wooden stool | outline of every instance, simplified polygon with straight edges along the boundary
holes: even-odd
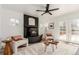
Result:
[[[13,53],[12,47],[11,46],[11,42],[13,41],[9,40],[4,40],[6,41],[2,41],[5,43],[4,54],[5,55],[12,55]]]

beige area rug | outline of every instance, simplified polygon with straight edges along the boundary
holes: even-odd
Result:
[[[43,43],[39,43],[33,44],[27,47],[20,48],[18,49],[18,53],[14,53],[14,55],[74,55],[76,52],[79,46],[74,44],[70,43],[59,42],[57,49],[55,47],[53,52],[53,49],[52,51],[53,46],[51,45],[49,45],[45,53],[44,51],[44,47],[45,47]]]

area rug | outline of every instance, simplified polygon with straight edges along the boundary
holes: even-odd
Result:
[[[52,50],[53,46],[51,45],[50,45],[47,47],[46,52],[44,51],[45,47],[46,46],[42,43],[37,43],[30,45],[27,47],[19,48],[17,53],[14,53],[14,55],[75,55],[76,51],[77,52],[79,45],[73,44],[71,43],[67,43],[60,41],[56,49],[54,46],[54,51]]]

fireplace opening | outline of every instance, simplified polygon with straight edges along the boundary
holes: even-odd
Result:
[[[38,33],[37,28],[28,28],[28,36],[34,37],[32,36],[38,36]]]

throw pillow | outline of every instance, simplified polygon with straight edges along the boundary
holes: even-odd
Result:
[[[18,36],[14,36],[10,37],[13,38],[11,39],[15,41],[22,40],[22,36],[20,35],[16,35]]]

